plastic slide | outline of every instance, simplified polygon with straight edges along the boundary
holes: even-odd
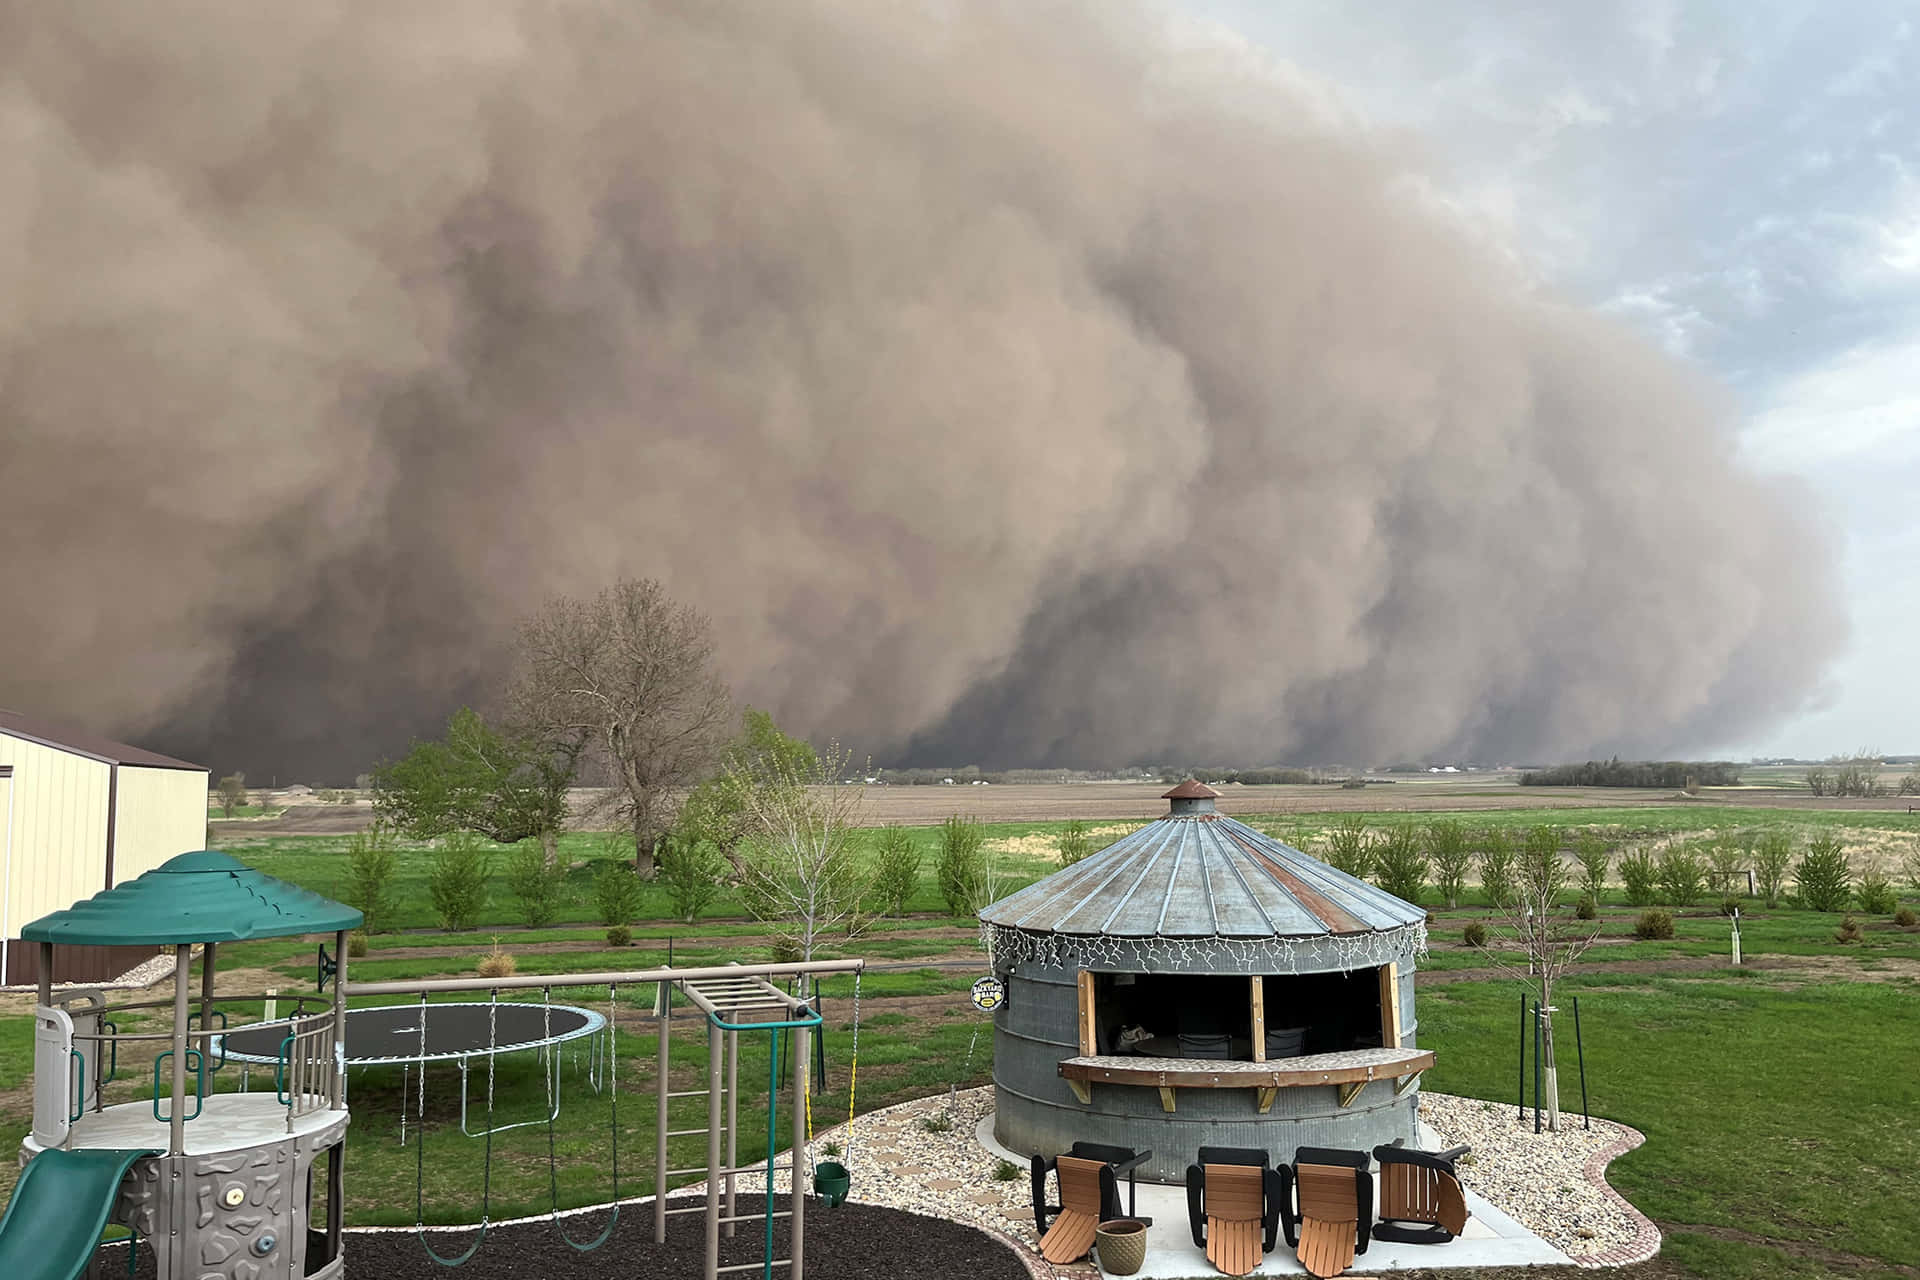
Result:
[[[51,1149],[36,1155],[21,1173],[0,1223],[0,1276],[10,1280],[75,1280],[84,1274],[115,1202],[121,1182],[136,1160],[160,1153],[148,1150],[94,1149],[69,1150]]]

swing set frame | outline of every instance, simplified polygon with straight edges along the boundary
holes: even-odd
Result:
[[[663,1244],[668,1215],[697,1212],[705,1214],[705,1280],[755,1269],[770,1280],[775,1266],[787,1266],[790,1280],[804,1280],[804,1213],[807,1183],[801,1172],[800,1153],[809,1151],[811,1037],[823,1022],[811,1003],[774,986],[772,978],[814,978],[835,973],[855,975],[855,1042],[857,1046],[858,987],[864,959],[796,963],[653,969],[602,973],[340,984],[337,997],[415,995],[424,1003],[431,993],[486,991],[494,1003],[502,990],[540,989],[549,1004],[553,987],[605,986],[611,1007],[619,987],[655,983],[658,1030],[654,1190],[654,1240]],[[744,1032],[770,1035],[766,1158],[764,1164],[743,1168],[737,1164],[738,1037]],[[669,1090],[672,1009],[676,989],[706,1017],[709,1041],[707,1088],[699,1090]],[[776,1159],[781,1033],[793,1035],[792,1142],[783,1162]],[[763,1221],[765,1249],[761,1262],[719,1266],[720,1233],[732,1238],[740,1221]],[[428,1255],[441,1265],[455,1268],[471,1258],[484,1240],[489,1222],[492,1114],[492,1056],[489,1052],[488,1175],[478,1236],[464,1252],[450,1259],[436,1254],[426,1240],[424,1221],[415,1224]],[[673,1130],[668,1127],[669,1101],[682,1097],[707,1098],[707,1125],[696,1129]],[[765,1174],[766,1192],[761,1213],[741,1215],[736,1208],[736,1177],[741,1174]],[[667,1166],[669,1138],[706,1136],[705,1164],[675,1169]],[[607,1228],[592,1242],[575,1242],[558,1227],[557,1187],[553,1209],[555,1226],[577,1251],[596,1249],[610,1237],[619,1212],[617,1110],[613,1124],[614,1202]],[[707,1192],[701,1204],[668,1208],[667,1185],[673,1177],[702,1174]],[[773,1220],[790,1220],[791,1257],[782,1259],[773,1255]],[[774,1210],[774,1175],[782,1169],[791,1173],[791,1206],[783,1212]],[[416,1169],[417,1219],[424,1170]],[[422,1116],[424,1112],[424,1067],[420,1083]],[[851,1133],[852,1081],[850,1077],[849,1129]],[[615,1035],[610,1007],[608,1037]]]

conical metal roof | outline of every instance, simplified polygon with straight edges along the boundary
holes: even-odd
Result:
[[[181,854],[141,876],[27,924],[20,933],[26,940],[73,945],[178,945],[356,930],[362,923],[361,911],[248,867],[222,852],[200,851]]]
[[[979,915],[986,926],[1029,934],[1126,939],[1311,939],[1383,933],[1424,924],[1426,911],[1222,814],[1176,812],[1144,827],[1095,854],[985,908]]]

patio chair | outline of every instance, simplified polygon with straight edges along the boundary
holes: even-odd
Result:
[[[1373,1190],[1367,1152],[1308,1147],[1298,1148],[1292,1170],[1296,1205],[1283,1205],[1283,1221],[1288,1245],[1296,1247],[1297,1257],[1309,1273],[1324,1280],[1341,1274],[1368,1248]]]
[[[1120,1217],[1118,1182],[1112,1166],[1104,1160],[1068,1154],[1050,1158],[1032,1157],[1031,1172],[1039,1253],[1049,1262],[1062,1265],[1085,1257],[1093,1243],[1098,1223]],[[1058,1205],[1048,1205],[1045,1200],[1045,1178],[1048,1168],[1055,1170],[1060,1196]]]
[[[1379,1163],[1380,1188],[1379,1221],[1372,1229],[1374,1237],[1399,1243],[1443,1244],[1462,1234],[1469,1216],[1456,1168],[1457,1160],[1471,1149],[1465,1145],[1433,1153],[1392,1145],[1380,1145],[1372,1153]]]
[[[1202,1146],[1186,1174],[1189,1225],[1195,1246],[1201,1248],[1216,1268],[1228,1275],[1244,1275],[1258,1265],[1262,1256],[1273,1248],[1287,1195],[1290,1170],[1270,1168],[1267,1152],[1255,1149]]]

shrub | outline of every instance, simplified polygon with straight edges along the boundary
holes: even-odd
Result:
[[[1076,820],[1066,823],[1058,838],[1057,843],[1059,861],[1064,866],[1070,866],[1090,855],[1094,850],[1092,839],[1088,834],[1085,823]]]
[[[1721,915],[1728,917],[1734,916],[1739,909],[1740,900],[1736,895],[1729,894],[1722,897],[1719,907]]]
[[[1467,946],[1475,948],[1484,948],[1488,942],[1488,931],[1485,925],[1477,920],[1467,924],[1463,932],[1463,940]]]
[[[1894,923],[1902,927],[1912,927],[1920,923],[1920,916],[1912,908],[1903,906],[1894,914]]]
[[[1574,836],[1574,850],[1582,870],[1581,889],[1585,900],[1590,900],[1597,905],[1599,898],[1603,895],[1613,851],[1604,836],[1593,829],[1581,829]]]
[[[368,952],[368,940],[367,935],[364,931],[356,930],[349,933],[347,949],[349,957],[354,958],[364,957]]]
[[[713,841],[679,831],[661,842],[656,851],[656,881],[665,892],[677,918],[686,923],[694,923],[702,912],[720,895],[729,864]]]
[[[632,932],[630,928],[624,925],[618,925],[607,928],[605,936],[608,945],[617,948],[632,945]]]
[[[550,866],[540,845],[530,840],[516,844],[508,855],[506,878],[509,890],[518,903],[524,920],[529,927],[539,928],[553,922],[564,898],[566,868],[557,862]]]
[[[1851,870],[1839,839],[1830,835],[1821,835],[1810,841],[1806,852],[1794,867],[1797,889],[1803,906],[1811,910],[1834,912],[1845,910],[1852,896]]]
[[[1671,915],[1663,910],[1649,910],[1641,914],[1636,921],[1633,931],[1636,937],[1645,940],[1666,940],[1674,938],[1674,923]]]
[[[1721,839],[1712,843],[1708,850],[1708,878],[1713,891],[1723,896],[1732,896],[1739,892],[1741,875],[1748,861],[1747,850],[1733,839]]]
[[[497,936],[493,941],[492,950],[482,956],[475,969],[479,975],[488,978],[498,978],[512,976],[517,970],[517,963],[513,954],[502,952]]]
[[[1864,931],[1853,915],[1849,913],[1844,918],[1839,928],[1834,935],[1835,942],[1842,944],[1855,944],[1861,942],[1864,937]]]
[[[993,1179],[997,1182],[1008,1182],[1013,1181],[1021,1175],[1022,1171],[1014,1162],[1002,1158],[996,1161],[993,1171]]]
[[[1421,849],[1419,833],[1410,825],[1401,825],[1385,832],[1373,845],[1373,882],[1387,892],[1409,903],[1417,903],[1424,889],[1429,862]]]
[[[597,917],[601,925],[611,928],[628,925],[638,914],[642,905],[644,889],[630,862],[623,858],[600,860],[594,877],[592,893]]]
[[[1753,858],[1757,887],[1766,906],[1772,908],[1778,905],[1792,860],[1792,841],[1786,830],[1770,829],[1760,834],[1753,847]]]
[[[1584,895],[1579,899],[1575,914],[1577,919],[1591,921],[1597,919],[1597,906],[1594,899],[1591,895]]]
[[[1658,891],[1658,867],[1652,854],[1644,848],[1637,848],[1621,857],[1618,868],[1628,903],[1636,908],[1650,906],[1656,899]]]
[[[1661,903],[1685,907],[1695,904],[1705,891],[1705,869],[1699,856],[1688,846],[1675,844],[1664,850],[1659,857],[1656,877]]]
[[[1472,856],[1465,827],[1457,819],[1442,819],[1429,824],[1426,829],[1427,851],[1432,861],[1435,886],[1448,908],[1456,908],[1471,866]]]
[[[478,838],[467,832],[453,832],[442,838],[431,865],[428,884],[429,897],[442,927],[452,932],[471,928],[486,903],[491,866],[487,851]]]
[[[1374,844],[1366,823],[1358,817],[1349,816],[1339,819],[1324,837],[1326,861],[1339,870],[1360,879],[1369,879],[1372,872],[1375,854]]]
[[[1494,906],[1510,906],[1515,894],[1515,856],[1511,838],[1502,828],[1492,827],[1483,832],[1480,856],[1480,875],[1482,886]]]
[[[984,888],[985,871],[981,848],[982,838],[978,821],[954,815],[944,821],[941,831],[941,839],[936,868],[941,894],[952,915],[969,915],[985,904],[979,901]]]
[[[953,1131],[954,1123],[950,1112],[944,1110],[938,1113],[924,1117],[920,1122],[920,1128],[926,1132],[943,1134]]]
[[[904,916],[909,901],[917,889],[922,854],[906,828],[898,824],[890,824],[880,832],[876,848],[873,892],[880,902],[882,913],[891,916]]]
[[[1898,907],[1898,897],[1890,878],[1884,875],[1877,861],[1869,864],[1861,874],[1855,893],[1861,910],[1869,914],[1884,915],[1892,913]]]
[[[391,888],[395,867],[395,853],[391,829],[377,822],[366,831],[352,836],[348,842],[349,882],[345,895],[347,902],[362,911],[364,931],[370,933],[386,931],[390,926],[390,916],[393,908]]]

